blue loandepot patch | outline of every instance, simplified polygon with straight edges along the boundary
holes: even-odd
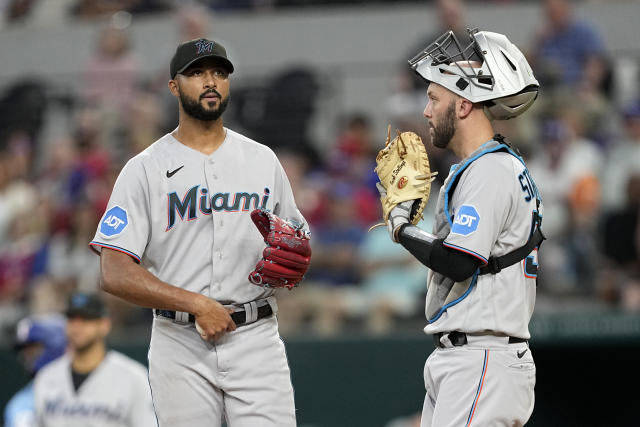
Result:
[[[480,218],[478,213],[474,206],[470,205],[461,205],[455,216],[451,230],[452,233],[463,235],[468,235],[476,231]]]
[[[121,233],[125,229],[128,224],[128,222],[126,210],[118,206],[114,206],[106,212],[104,216],[100,225],[100,233],[107,237],[112,237]]]

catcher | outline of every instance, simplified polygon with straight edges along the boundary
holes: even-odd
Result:
[[[537,98],[538,84],[524,56],[504,35],[474,30],[468,32],[469,40],[460,42],[451,31],[444,34],[410,61],[410,67],[428,82],[427,104],[423,114],[428,119],[431,141],[435,147],[451,150],[460,160],[451,170],[439,192],[433,235],[416,226],[430,193],[430,183],[433,178],[422,141],[413,133],[398,134],[377,156],[377,171],[385,223],[394,242],[398,242],[432,271],[427,285],[425,333],[433,335],[435,350],[428,358],[424,371],[426,394],[420,426],[479,425],[523,425],[531,416],[534,401],[535,365],[527,343],[530,336],[528,325],[534,306],[539,247],[544,239],[541,229],[542,205],[540,194],[523,160],[504,138],[494,132],[492,121],[510,119],[525,112]]]

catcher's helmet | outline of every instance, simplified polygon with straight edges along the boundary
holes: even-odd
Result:
[[[537,98],[539,84],[522,52],[502,34],[475,30],[468,30],[470,44],[462,46],[452,31],[447,32],[409,61],[409,65],[424,79],[438,84],[474,103],[484,103],[487,116],[491,119],[504,120],[518,116],[529,108]]]
[[[23,319],[17,324],[15,349],[19,350],[31,344],[42,343],[42,352],[32,361],[32,365],[27,367],[32,373],[36,373],[40,369],[50,362],[63,354],[67,344],[65,328],[66,324],[66,320],[63,316],[53,314],[47,315],[31,316]]]

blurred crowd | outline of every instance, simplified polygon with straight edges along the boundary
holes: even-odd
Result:
[[[245,11],[266,12],[278,9],[308,7],[319,7],[336,5],[365,4],[369,5],[394,3],[398,4],[407,3],[420,3],[425,0],[56,0],[55,2],[43,0],[0,0],[0,26],[20,24],[26,21],[49,21],[53,19],[64,20],[68,17],[81,19],[99,17],[107,14],[123,11],[137,15],[147,15],[155,13],[177,10],[186,4],[198,5],[213,11]],[[518,0],[475,0],[486,2],[490,1],[503,4]]]
[[[53,93],[44,80],[31,79],[9,82],[0,93],[0,331],[8,332],[24,315],[60,311],[71,291],[98,292],[99,260],[88,248],[109,197],[112,186],[124,162],[177,125],[177,107],[166,89],[166,75],[145,75],[136,58],[121,14],[116,13],[110,24],[101,29],[94,56],[85,65],[73,94]],[[539,5],[546,18],[529,44],[522,46],[541,85],[540,97],[530,112],[512,121],[496,123],[496,127],[521,151],[542,194],[545,207],[543,229],[548,238],[540,254],[539,296],[564,309],[572,303],[640,311],[640,95],[616,75],[616,64],[597,29],[576,17],[568,0],[546,0]],[[372,118],[363,112],[341,111],[333,140],[315,141],[309,132],[323,80],[312,70],[295,66],[255,86],[234,87],[234,95],[224,123],[275,149],[291,182],[298,206],[312,227],[313,260],[305,282],[296,290],[280,292],[280,321],[284,336],[310,330],[329,335],[350,327],[375,333],[389,333],[400,321],[424,322],[423,308],[428,270],[388,237],[386,226],[367,231],[381,219],[374,169],[376,154],[383,140],[373,132]],[[393,79],[394,89],[383,107],[394,128],[417,131],[426,143],[433,167],[440,172],[431,194],[436,194],[455,159],[450,153],[432,148],[422,112],[426,101],[426,87],[402,63]],[[454,30],[460,40],[467,40],[464,3],[460,0],[433,2],[442,27],[416,38],[416,45],[405,54],[408,59],[446,30]],[[90,14],[107,5],[135,12],[135,8],[172,7],[172,1],[66,1],[79,14]],[[115,333],[149,321],[150,312],[110,298]],[[197,8],[180,14],[181,36],[186,40],[209,35],[205,16]],[[4,1],[4,13],[17,13],[39,1]],[[66,134],[53,136],[45,131],[53,115],[65,123]],[[430,231],[436,197],[432,197],[421,226]]]

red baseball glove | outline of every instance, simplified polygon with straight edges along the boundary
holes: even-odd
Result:
[[[249,280],[254,284],[267,287],[279,288],[286,287],[290,289],[296,286],[303,278],[310,264],[311,251],[308,234],[300,226],[296,226],[284,220],[264,209],[257,209],[251,212],[251,218],[263,237],[267,246],[263,251],[263,257],[249,275]]]

